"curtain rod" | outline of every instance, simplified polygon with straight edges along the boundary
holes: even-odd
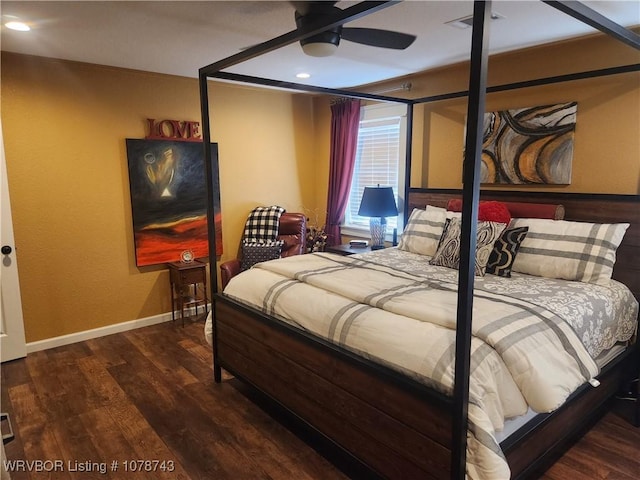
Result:
[[[366,92],[372,94],[378,94],[389,93],[399,91],[411,91],[412,87],[413,86],[411,82],[406,82],[399,85],[395,86],[384,87],[377,90]]]
[[[406,82],[396,86],[391,86],[372,91],[362,92],[371,95],[380,95],[400,91],[410,91],[412,88],[412,82]],[[330,103],[333,104],[339,103],[352,99],[349,97],[334,97]]]

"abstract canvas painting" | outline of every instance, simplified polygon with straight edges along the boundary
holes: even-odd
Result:
[[[508,110],[485,113],[484,122],[481,181],[485,183],[498,184],[570,184],[571,180],[574,137],[577,106],[576,102],[560,104]]]
[[[143,266],[180,261],[182,252],[190,250],[195,258],[208,257],[207,202],[206,177],[203,144],[198,142],[126,139],[133,221],[136,261],[136,266]],[[222,255],[221,219],[219,193],[219,182],[216,177],[214,207],[216,227],[216,255]],[[214,171],[218,172],[216,155]]]

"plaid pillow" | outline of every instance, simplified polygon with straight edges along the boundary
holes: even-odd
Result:
[[[435,254],[440,239],[442,235],[446,219],[446,209],[427,205],[425,210],[419,209],[414,209],[409,218],[398,245],[398,249],[414,253],[431,256]]]
[[[253,243],[272,242],[277,240],[280,216],[285,212],[284,208],[277,206],[271,206],[269,207],[257,207],[252,210],[247,219],[245,226],[243,237],[243,241],[247,243]]]
[[[628,227],[629,223],[608,224],[538,219],[513,219],[510,227],[528,226],[529,230],[522,244],[513,266],[513,271],[544,277],[577,281],[599,284],[609,284],[616,258],[616,251],[621,242]]]
[[[258,263],[280,258],[282,247],[284,243],[283,241],[275,241],[277,242],[254,243],[242,243],[242,250],[241,271],[244,271],[252,267]]]

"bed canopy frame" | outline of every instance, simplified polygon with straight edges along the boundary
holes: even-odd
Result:
[[[474,255],[476,244],[477,215],[480,193],[480,172],[485,98],[488,93],[610,75],[639,71],[640,64],[634,64],[487,87],[489,24],[491,13],[491,0],[474,2],[470,63],[469,90],[415,99],[410,99],[342,89],[327,88],[231,73],[224,70],[256,57],[332,28],[393,6],[399,1],[365,1],[344,9],[329,23],[325,20],[292,31],[201,68],[199,74],[202,127],[207,180],[209,251],[216,252],[216,240],[214,216],[214,180],[216,176],[217,145],[211,143],[208,79],[218,79],[310,93],[402,104],[407,106],[407,146],[412,144],[413,105],[468,96],[466,135],[462,191],[454,191],[463,197],[460,266],[457,313],[455,376],[453,394],[453,415],[451,451],[451,478],[465,479],[466,464],[472,312],[474,276]],[[640,36],[608,19],[580,2],[540,0],[574,18],[599,30],[633,48],[640,50]],[[410,197],[411,148],[407,148],[405,176],[405,221],[412,207]],[[214,255],[211,260],[210,279],[213,301],[220,300],[217,291],[217,260]],[[214,374],[216,383],[221,381],[221,367],[218,361],[216,321],[214,317]],[[625,201],[638,203],[639,195],[627,195]],[[638,299],[640,293],[640,285],[629,286]],[[420,197],[420,189],[414,189]]]

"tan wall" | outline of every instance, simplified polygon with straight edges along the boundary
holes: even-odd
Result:
[[[2,53],[2,119],[27,341],[31,342],[155,315],[171,310],[167,272],[162,266],[139,268],[135,266],[125,138],[144,138],[147,118],[200,121],[198,82],[192,79]],[[272,90],[261,90],[216,83],[211,87],[212,141],[219,143],[222,199],[224,260],[235,256],[247,212],[256,205],[277,203],[292,211],[316,207],[314,172],[311,98]]]
[[[314,158],[314,181],[316,186],[314,192],[314,200],[315,210],[306,213],[310,220],[310,224],[317,227],[323,227],[325,223],[327,211],[328,181],[329,183],[330,157],[331,105],[330,102],[331,98],[327,96],[316,96],[313,100],[314,121],[313,132],[315,142],[315,146],[313,154]]]
[[[527,107],[572,101],[578,101],[571,184],[567,186],[545,187],[523,187],[534,190],[593,193],[640,194],[640,72],[487,94],[486,109],[491,110]],[[639,63],[640,53],[630,47],[600,35],[593,35],[585,38],[491,57],[489,63],[488,86],[500,85],[540,78]],[[467,106],[466,98],[423,104],[423,113],[416,107],[415,139],[411,187],[461,188],[464,129]],[[466,90],[469,73],[468,62],[405,78],[413,83],[412,98],[417,98]]]
[[[640,129],[640,90],[638,86],[639,74],[624,74],[615,79],[597,79],[572,82],[561,88],[551,86],[493,94],[487,97],[486,110],[497,110],[578,101],[572,168],[571,185],[523,187],[536,190],[568,192],[640,194],[640,138],[637,133]],[[425,120],[430,129],[425,138],[429,146],[423,158],[423,174],[421,186],[441,188],[461,188],[464,126],[467,105],[451,101],[428,108]]]

